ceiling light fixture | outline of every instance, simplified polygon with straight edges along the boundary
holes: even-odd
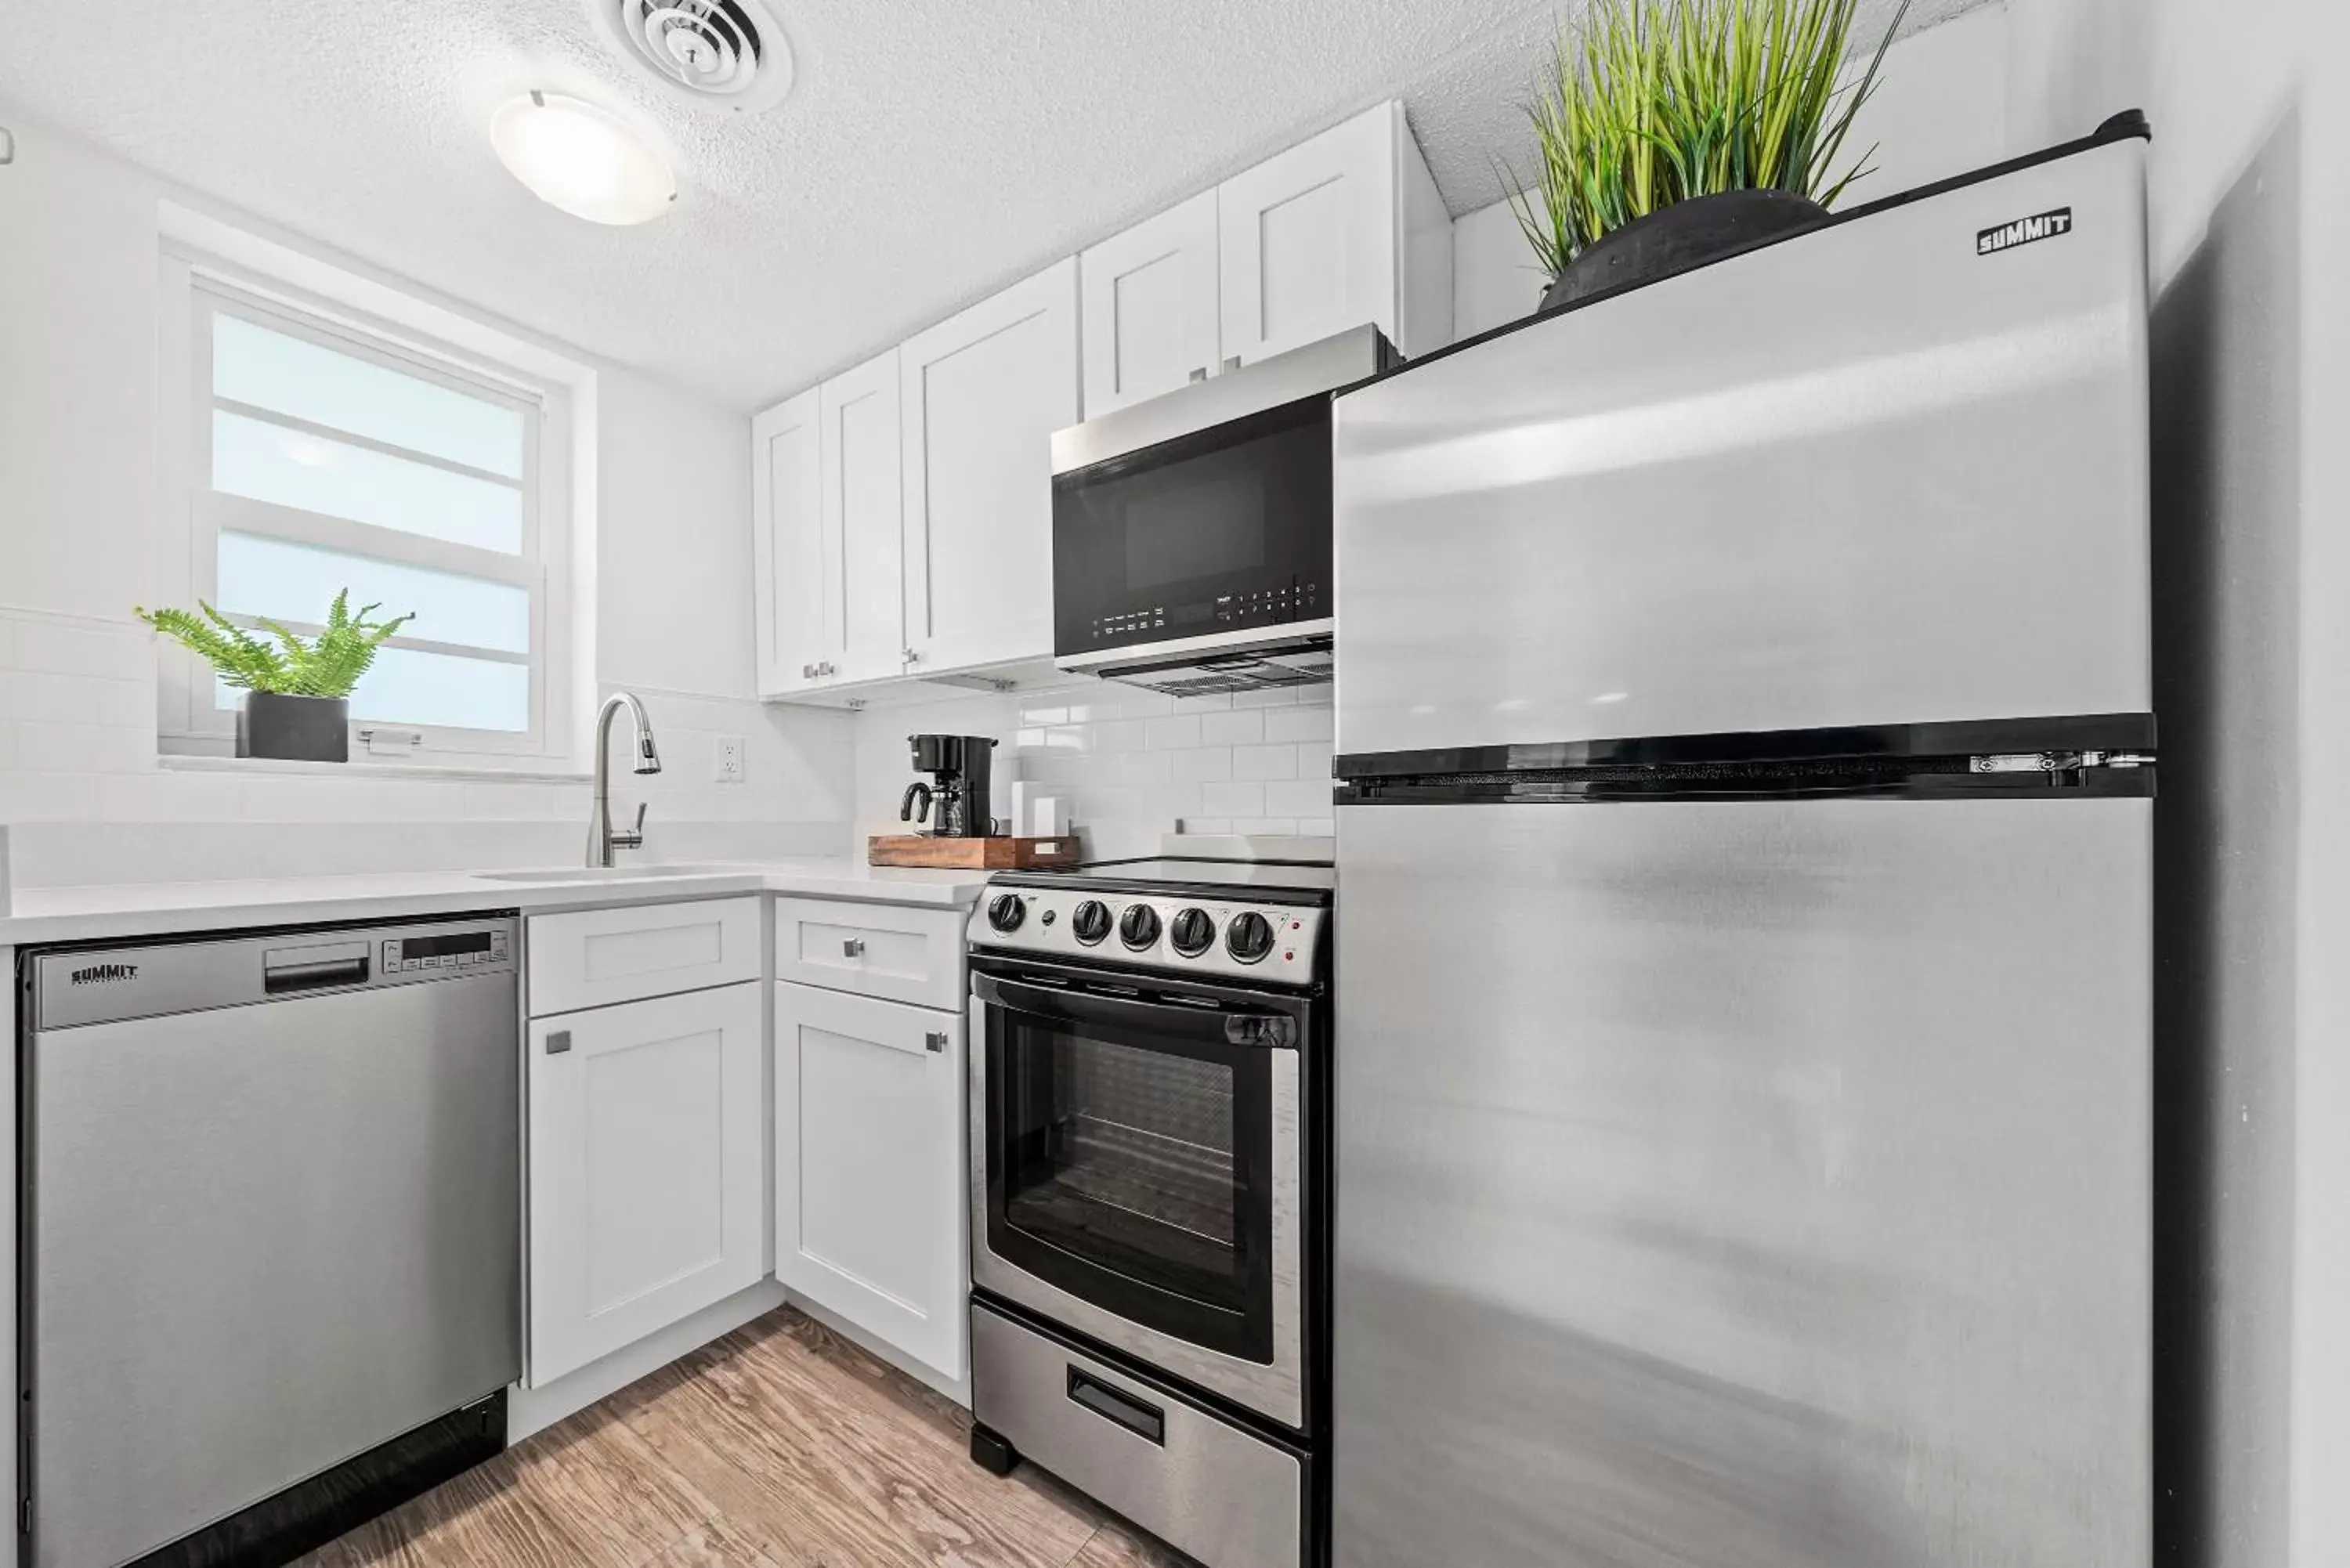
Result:
[[[604,225],[643,223],[665,212],[676,198],[676,182],[665,161],[633,128],[615,115],[586,101],[558,94],[534,91],[503,104],[493,118],[490,136],[498,157],[511,173],[542,201],[575,216]]]

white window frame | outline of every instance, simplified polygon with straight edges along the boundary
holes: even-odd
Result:
[[[438,768],[535,769],[574,760],[576,679],[571,389],[251,273],[200,252],[167,244],[162,257],[164,372],[160,380],[161,482],[164,524],[157,597],[164,604],[216,602],[219,535],[238,532],[512,584],[529,594],[531,634],[526,655],[396,635],[387,646],[528,665],[530,728],[519,732],[360,719],[351,721],[353,756]],[[213,315],[227,315],[519,411],[525,421],[521,553],[513,555],[215,492],[211,488],[212,417],[216,405],[292,430],[468,474],[467,466],[286,415],[214,399],[211,376]],[[217,706],[210,665],[183,649],[160,642],[160,739],[162,751],[225,755],[234,748],[235,711]],[[370,752],[359,739],[365,730],[418,737],[414,748]],[[288,628],[314,636],[318,625],[287,618]]]

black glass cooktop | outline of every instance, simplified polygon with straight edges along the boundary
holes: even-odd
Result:
[[[1086,886],[1118,890],[1187,888],[1251,888],[1326,895],[1336,888],[1336,868],[1326,864],[1192,859],[1160,857],[1095,863],[1062,871],[1027,871],[999,875],[990,880],[996,884],[1021,886]]]

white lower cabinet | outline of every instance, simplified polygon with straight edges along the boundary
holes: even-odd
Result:
[[[538,1387],[757,1282],[764,1274],[766,1185],[762,981],[754,981],[534,1019],[528,1029],[529,1382]]]
[[[966,1374],[968,1250],[966,1220],[965,1033],[963,1015],[786,982],[775,985],[775,1253],[777,1279],[787,1288],[954,1382]]]

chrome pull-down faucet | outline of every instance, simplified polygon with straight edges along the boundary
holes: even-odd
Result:
[[[615,831],[610,814],[609,737],[616,713],[625,706],[631,718],[634,758],[632,771],[639,774],[659,774],[661,765],[650,721],[641,701],[631,692],[619,691],[604,701],[596,724],[594,750],[594,801],[585,863],[590,868],[609,868],[615,865],[615,849],[641,847],[647,804],[639,803],[634,829]]]

